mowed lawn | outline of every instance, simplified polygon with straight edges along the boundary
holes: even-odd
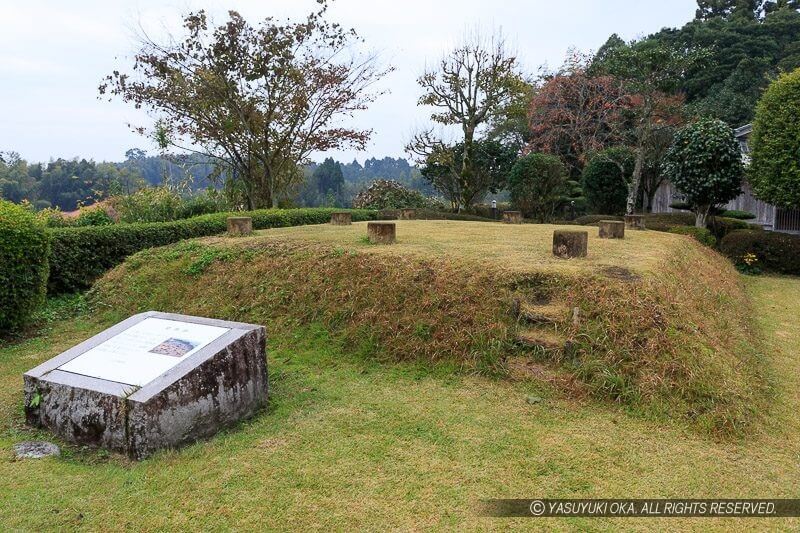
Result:
[[[624,240],[598,238],[598,227],[590,226],[535,224],[512,225],[495,223],[431,220],[396,220],[397,242],[391,246],[375,246],[366,242],[367,222],[357,222],[349,226],[317,225],[297,226],[256,231],[253,236],[235,240],[243,246],[261,244],[268,242],[320,243],[363,253],[403,257],[414,256],[422,258],[457,258],[484,263],[511,271],[529,273],[533,265],[543,271],[569,274],[596,270],[603,267],[622,267],[641,272],[652,271],[674,252],[675,244],[686,238],[665,232],[651,231],[627,231]],[[552,254],[552,236],[554,230],[588,231],[588,256],[580,261],[565,261]],[[232,240],[225,237],[208,237],[200,242],[218,242],[230,247]]]
[[[769,421],[755,434],[740,441],[721,443],[678,426],[641,420],[612,405],[553,397],[533,383],[516,383],[488,378],[454,376],[413,366],[373,364],[344,354],[321,331],[299,330],[294,338],[273,339],[269,356],[273,400],[267,412],[211,440],[136,463],[100,452],[66,447],[62,458],[15,461],[11,449],[14,442],[47,435],[30,431],[22,424],[21,373],[109,325],[86,316],[54,323],[40,337],[0,348],[0,530],[59,530],[82,528],[93,530],[322,529],[495,529],[520,528],[600,530],[635,529],[799,529],[799,519],[501,519],[477,517],[478,500],[493,497],[800,497],[800,278],[759,277],[747,281],[769,343],[778,389]],[[526,399],[531,394],[545,396],[544,402],[529,404]]]

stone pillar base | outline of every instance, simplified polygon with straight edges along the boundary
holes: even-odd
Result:
[[[625,215],[624,219],[625,227],[629,229],[640,230],[645,230],[645,220],[643,215]]]
[[[335,212],[337,213],[332,213],[331,217],[330,224],[335,225],[352,225],[352,217],[351,213],[347,212]]]
[[[624,239],[625,223],[621,221],[614,221],[604,220],[599,222],[599,238],[620,239]]]
[[[248,217],[227,217],[227,231],[228,235],[233,236],[249,235],[253,232],[252,223],[252,218]]]
[[[586,257],[588,252],[588,231],[562,230],[555,230],[553,236],[553,254],[557,257],[565,259],[579,257]]]
[[[396,224],[393,222],[369,222],[367,226],[367,230],[369,242],[373,244],[390,244],[396,242]]]

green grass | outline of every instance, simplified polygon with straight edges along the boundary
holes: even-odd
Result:
[[[272,340],[269,355],[272,391],[269,410],[212,440],[135,463],[101,452],[66,446],[63,458],[13,461],[11,447],[16,441],[47,436],[22,425],[21,372],[112,324],[85,312],[73,318],[55,317],[39,336],[0,346],[0,530],[86,530],[351,529],[504,529],[511,527],[587,530],[646,529],[798,529],[798,519],[748,520],[678,519],[490,519],[475,516],[477,500],[492,497],[800,497],[800,416],[800,340],[798,278],[747,278],[747,290],[758,305],[758,326],[764,331],[779,381],[770,416],[758,431],[740,440],[718,442],[669,422],[648,422],[611,405],[562,397],[534,382],[518,382],[454,374],[414,364],[380,364],[346,352],[319,327],[305,327]],[[531,393],[545,399],[533,406],[525,400]]]

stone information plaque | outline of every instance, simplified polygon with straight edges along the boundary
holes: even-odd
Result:
[[[177,447],[212,435],[220,429],[254,413],[266,402],[268,389],[265,349],[266,333],[262,326],[165,313],[149,312],[133,316],[24,374],[25,411],[28,423],[49,429],[67,441],[104,447],[140,459],[159,449]]]
[[[82,375],[142,387],[176,365],[182,360],[201,349],[231,329],[156,318],[147,318],[62,365],[58,369]]]

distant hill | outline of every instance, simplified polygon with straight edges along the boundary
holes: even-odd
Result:
[[[113,194],[128,194],[142,187],[169,184],[188,191],[194,191],[221,187],[221,180],[215,176],[215,168],[210,158],[195,154],[167,158],[159,155],[149,155],[141,149],[135,148],[126,152],[126,160],[119,162],[96,162],[90,159],[52,159],[46,163],[29,163],[12,152],[0,152],[0,197],[16,202],[29,201],[38,208],[57,207],[64,211],[73,211],[81,205],[87,205]],[[376,179],[392,179],[428,195],[434,195],[435,191],[422,177],[418,168],[402,158],[368,158],[362,166],[357,160],[347,163],[336,162],[341,168],[345,183],[334,202],[338,205],[348,205],[357,192]],[[300,187],[291,201],[297,205],[320,205],[330,203],[328,198],[308,193],[316,186],[310,180],[318,164],[312,162],[304,169],[307,183]]]

